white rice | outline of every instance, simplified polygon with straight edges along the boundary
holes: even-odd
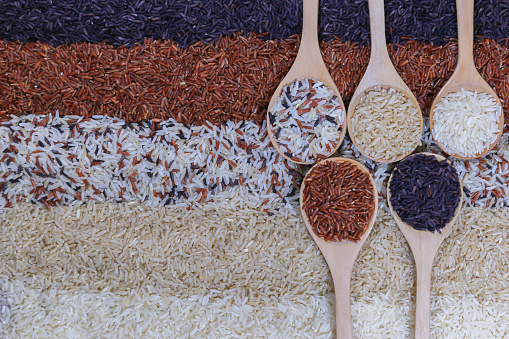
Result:
[[[238,196],[221,202],[195,204],[193,210],[178,206],[152,208],[135,203],[56,207],[49,210],[30,204],[17,204],[0,217],[0,302],[4,299],[0,323],[0,337],[7,338],[203,338],[335,338],[334,301],[332,282],[326,265],[300,218],[291,213],[276,212],[272,217],[246,204],[244,198]],[[440,249],[433,268],[431,326],[432,336],[439,338],[506,338],[509,330],[504,324],[509,323],[509,290],[506,282],[509,271],[509,244],[505,241],[509,236],[509,208],[488,211],[479,208],[466,208],[456,228]],[[352,280],[352,317],[355,338],[408,338],[413,334],[415,301],[415,270],[408,246],[392,217],[382,208],[371,233],[356,262]]]
[[[477,157],[493,143],[497,140],[497,135],[500,131],[498,124],[502,112],[502,108],[491,94],[468,91],[462,88],[460,91],[448,94],[440,101],[436,105],[434,109],[432,135],[439,145],[450,155],[458,155],[464,157]]]
[[[420,144],[421,138],[421,126],[419,110],[405,94],[393,88],[386,89],[376,85],[374,89],[364,94],[355,108],[354,113],[352,114],[350,135],[359,151],[365,155],[373,159],[380,159],[392,161],[401,156],[410,154]]]

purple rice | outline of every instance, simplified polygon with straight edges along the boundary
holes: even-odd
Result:
[[[171,40],[183,46],[188,46],[198,41],[212,42],[225,35],[231,35],[236,32],[265,34],[265,40],[284,39],[301,32],[302,18],[302,0],[245,0],[241,1],[227,0],[129,0],[108,1],[82,0],[18,0],[0,2],[0,37],[10,41],[33,42],[40,41],[54,45],[87,42],[97,43],[103,41],[115,46],[141,44],[145,39],[160,40]],[[436,45],[442,45],[457,37],[455,0],[386,0],[385,5],[387,41],[399,43],[408,38]],[[337,37],[347,41],[365,44],[370,40],[369,27],[368,4],[366,0],[322,0],[320,4],[320,39],[330,41]],[[475,33],[487,38],[498,39],[508,37],[509,5],[508,1],[492,0],[480,0],[475,3]]]
[[[414,229],[441,233],[441,229],[452,219],[460,201],[461,190],[458,173],[453,165],[444,160],[440,161],[434,156],[422,154],[416,154],[401,161],[393,171],[389,185],[391,194],[390,201],[392,207],[402,221],[413,227]]]

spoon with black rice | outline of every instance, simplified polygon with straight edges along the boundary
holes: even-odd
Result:
[[[389,179],[388,190],[388,200],[390,210],[407,241],[412,251],[416,265],[417,273],[416,318],[415,339],[429,338],[430,332],[430,291],[432,267],[435,255],[443,241],[451,232],[459,215],[463,200],[463,187],[457,171],[451,163],[442,156],[426,152],[409,156],[400,162],[393,171]]]

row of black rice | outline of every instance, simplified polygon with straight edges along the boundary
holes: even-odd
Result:
[[[12,41],[40,41],[56,45],[77,42],[96,42],[105,41],[115,46],[130,45],[148,38],[155,39],[170,39],[184,46],[199,41],[212,42],[222,35],[230,35],[234,32],[247,32],[266,33],[265,39],[286,38],[300,32],[302,20],[302,0],[245,0],[241,1],[227,0],[208,1],[204,0],[125,0],[98,2],[94,0],[18,0],[0,2],[0,37]],[[388,41],[398,43],[408,37],[427,43],[444,44],[450,39],[457,37],[455,0],[386,0],[385,6]],[[364,44],[369,40],[369,20],[367,0],[321,0],[320,5],[320,32],[322,40],[330,41],[335,37]],[[494,39],[509,37],[509,2],[498,0],[480,0],[475,3],[475,34]]]

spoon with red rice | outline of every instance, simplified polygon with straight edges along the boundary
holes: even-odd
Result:
[[[336,328],[337,338],[352,338],[352,325],[350,307],[350,283],[353,266],[357,256],[373,227],[378,209],[378,194],[375,182],[369,171],[361,164],[354,160],[343,158],[329,158],[318,163],[307,173],[303,181],[300,192],[300,206],[304,222],[309,232],[325,258],[333,278],[336,300]]]

